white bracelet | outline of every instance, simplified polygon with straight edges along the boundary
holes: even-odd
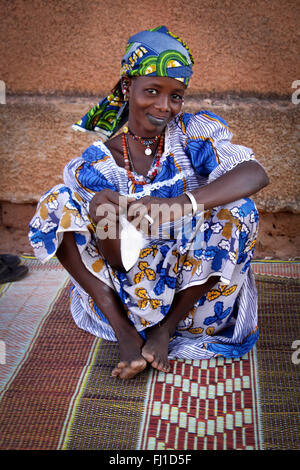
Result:
[[[197,212],[198,207],[197,204],[196,200],[192,193],[188,191],[186,192],[185,193],[185,194],[189,199],[192,205],[192,216],[195,216]]]
[[[150,225],[152,225],[154,222],[153,218],[147,214],[146,213],[143,217],[147,219]]]

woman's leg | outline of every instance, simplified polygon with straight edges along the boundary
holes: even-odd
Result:
[[[120,353],[120,361],[112,372],[112,376],[127,379],[134,376],[145,368],[147,363],[141,354],[141,350],[143,343],[142,339],[135,328],[129,321],[119,297],[116,292],[97,278],[85,267],[78,250],[72,232],[65,232],[62,242],[57,251],[57,257],[66,270],[91,297],[98,307],[108,320],[115,333],[119,345]]]
[[[219,280],[219,276],[211,276],[204,284],[193,286],[177,293],[175,296],[170,310],[164,319],[157,325],[149,329],[146,342],[142,349],[142,356],[155,368],[166,372],[169,370],[168,351],[168,346],[170,338],[174,333],[177,325],[182,318],[192,309],[196,302],[212,288]]]
[[[227,205],[218,207],[206,212],[206,235],[204,233],[203,254],[208,250],[209,257],[201,259],[201,275],[217,272],[222,274],[226,279],[230,279],[237,289],[245,280],[254,249],[257,233],[258,214],[255,205],[251,199],[245,198]],[[142,349],[142,353],[146,360],[155,368],[166,371],[169,369],[168,356],[168,345],[170,337],[174,332],[178,324],[202,296],[208,293],[219,280],[219,276],[213,274],[205,283],[188,288],[179,292],[175,295],[171,308],[161,323],[150,329],[145,344]],[[182,285],[197,279],[195,274],[194,279],[188,278],[189,272],[182,270],[186,277],[183,281]],[[217,230],[211,230],[215,226]],[[211,251],[212,246],[215,250]]]

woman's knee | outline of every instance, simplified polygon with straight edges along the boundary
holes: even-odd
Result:
[[[258,211],[255,204],[253,200],[249,198],[244,198],[227,204],[222,206],[219,206],[214,209],[212,213],[212,218],[216,217],[219,221],[230,222],[235,222],[236,225],[238,220],[240,224],[249,222],[252,226],[257,226],[259,220],[259,216]]]

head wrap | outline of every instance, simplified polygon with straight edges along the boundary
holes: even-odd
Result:
[[[182,82],[187,86],[192,74],[193,57],[188,47],[184,41],[172,33],[164,26],[160,27],[138,33],[130,37],[121,64],[121,77],[154,76],[174,78]],[[117,85],[109,96],[103,99],[75,124],[72,129],[86,131],[97,131],[104,141],[115,134],[126,122],[128,118],[128,104],[124,99],[123,95]]]

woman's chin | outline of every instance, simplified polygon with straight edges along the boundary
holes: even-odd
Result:
[[[152,118],[152,116],[147,115],[147,119],[143,123],[139,122],[138,125],[129,121],[128,125],[131,131],[140,136],[145,137],[153,137],[162,133],[170,120],[171,119],[158,119]]]
[[[158,121],[154,120],[149,120],[151,119],[151,117],[143,128],[143,133],[141,134],[145,137],[153,137],[162,133],[166,127],[169,121],[168,119],[166,120],[162,120]]]

